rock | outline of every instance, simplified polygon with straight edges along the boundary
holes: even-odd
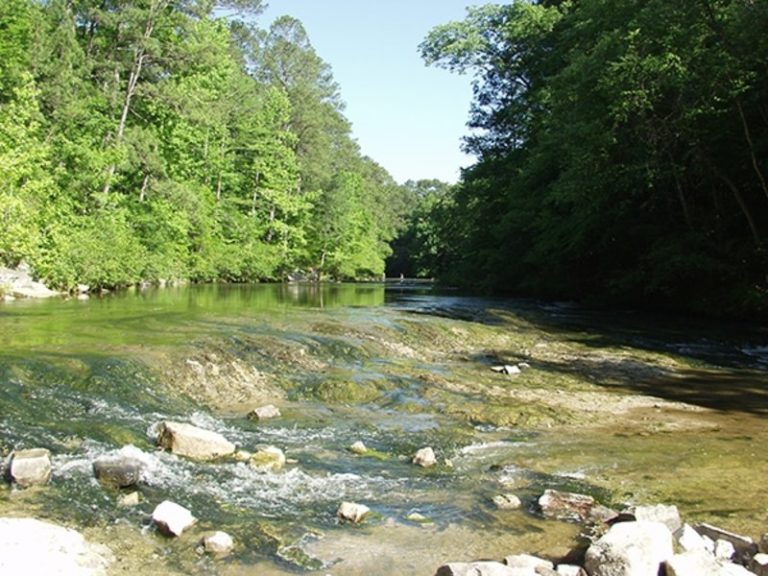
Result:
[[[235,453],[235,445],[227,440],[219,433],[199,428],[189,424],[167,421],[162,423],[159,428],[157,442],[158,446],[180,455],[199,460],[210,460]]]
[[[217,531],[205,536],[201,542],[204,552],[215,555],[225,555],[232,551],[234,547],[234,542],[231,536],[225,532],[221,531]]]
[[[94,475],[102,484],[118,488],[129,487],[137,484],[140,480],[142,468],[142,463],[135,459],[124,456],[114,456],[97,459],[93,464]]]
[[[40,485],[47,484],[51,478],[52,467],[50,455],[50,450],[38,448],[34,449],[14,451],[11,455],[8,470],[8,475],[11,481],[23,488],[35,485]]]
[[[657,505],[652,505],[634,506],[622,511],[622,515],[628,514],[632,516],[638,521],[660,522],[666,525],[669,530],[673,533],[681,527],[682,523],[678,509],[675,505],[667,505],[659,504]]]
[[[286,465],[286,458],[282,450],[273,446],[269,446],[256,451],[250,458],[249,463],[252,468],[264,472],[278,472]]]
[[[445,564],[438,569],[434,576],[537,576],[533,569],[527,569],[513,568],[497,562],[484,561],[467,563],[457,562]]]
[[[418,512],[413,512],[406,516],[407,520],[421,524],[431,523],[431,521],[425,516]]]
[[[490,369],[498,373],[510,375],[521,374],[521,368],[515,365],[504,365],[502,366],[494,366]]]
[[[757,553],[752,559],[749,564],[749,570],[758,576],[768,576],[768,554],[764,553]]]
[[[357,524],[363,521],[370,511],[370,510],[367,506],[360,504],[348,502],[343,502],[337,511],[337,517],[341,520]]]
[[[698,549],[707,550],[708,548],[707,543],[704,538],[689,525],[684,523],[674,534],[675,540],[683,551],[700,550]]]
[[[184,531],[195,523],[196,519],[189,510],[173,502],[166,500],[157,506],[152,513],[152,519],[160,532],[167,536],[180,536]]]
[[[106,576],[108,567],[114,559],[111,553],[106,547],[89,543],[77,531],[29,518],[0,518],[0,575],[40,574],[62,576]]]
[[[716,559],[706,551],[702,549],[698,549],[685,552],[674,556],[665,562],[666,576],[749,576],[752,574],[743,567]]]
[[[361,441],[355,441],[349,448],[350,451],[356,454],[360,455],[365,454],[368,450],[364,443]]]
[[[557,566],[556,573],[560,576],[588,576],[586,571],[581,567],[576,565],[566,564],[561,564]]]
[[[60,293],[50,290],[42,283],[34,280],[30,272],[29,266],[22,263],[16,269],[0,268],[0,285],[4,289],[1,291],[8,295],[17,298],[48,298],[60,295]]]
[[[276,418],[281,416],[280,410],[272,404],[256,408],[248,414],[248,418],[260,421],[270,419]]]
[[[579,494],[564,492],[549,489],[539,498],[538,503],[545,517],[563,520],[569,520],[584,521],[589,517],[591,509],[596,505],[595,500],[591,496]]]
[[[585,569],[592,576],[655,576],[659,571],[661,564],[673,556],[672,536],[666,525],[658,522],[645,522],[637,521],[614,524],[607,533],[589,547],[585,556]]]
[[[734,547],[736,554],[736,560],[741,563],[747,564],[752,557],[758,552],[758,546],[751,538],[739,535],[709,524],[702,523],[695,526],[694,528],[700,535],[708,537],[714,541],[723,540],[730,542]]]
[[[244,450],[237,450],[233,456],[234,460],[238,462],[248,462],[252,458],[253,454],[252,452]]]
[[[503,495],[498,495],[493,498],[493,501],[497,508],[504,510],[518,509],[522,506],[522,502],[516,495],[512,494],[501,494]]]
[[[715,543],[714,555],[717,559],[729,561],[735,557],[736,553],[735,549],[732,543],[726,540],[718,539]]]
[[[127,508],[137,506],[140,502],[140,497],[138,492],[131,492],[131,493],[123,495],[119,498],[117,502],[118,506]]]
[[[438,463],[434,452],[431,447],[426,447],[421,449],[416,452],[412,459],[412,463],[422,467],[429,467],[433,466]]]
[[[507,556],[504,561],[504,564],[512,568],[526,569],[535,570],[539,568],[545,568],[553,570],[555,565],[551,562],[528,554],[520,554],[518,555]]]

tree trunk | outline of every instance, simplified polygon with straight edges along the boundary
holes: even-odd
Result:
[[[761,238],[752,215],[738,188],[733,181],[724,174],[717,171],[716,174],[722,180],[732,193],[747,221],[755,244],[759,248],[762,244]]]

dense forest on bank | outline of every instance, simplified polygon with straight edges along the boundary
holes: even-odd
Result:
[[[316,54],[300,21],[285,15],[265,29],[259,27],[261,0],[5,0],[0,3],[0,263],[13,266],[24,260],[50,285],[67,289],[80,282],[95,287],[125,286],[136,282],[180,279],[244,281],[277,280],[298,272],[342,279],[381,277],[391,241],[402,224],[407,202],[405,192],[382,167],[360,153],[329,66]]]
[[[420,47],[425,61],[459,72],[474,72],[475,90],[466,147],[479,161],[465,172],[461,184],[448,194],[436,193],[414,241],[425,248],[427,268],[447,282],[495,291],[730,314],[765,314],[768,310],[768,270],[765,246],[768,223],[768,4],[765,0],[587,0],[578,2],[518,0],[510,3],[469,9],[466,19],[434,28]],[[441,249],[433,252],[418,237]]]

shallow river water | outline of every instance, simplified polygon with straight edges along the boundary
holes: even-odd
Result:
[[[755,537],[768,530],[768,506],[765,417],[768,410],[768,333],[761,327],[587,311],[571,305],[469,298],[380,285],[267,285],[187,287],[82,299],[0,303],[0,457],[14,449],[44,447],[53,453],[54,471],[50,486],[23,490],[0,486],[0,516],[33,516],[75,527],[114,550],[115,573],[265,575],[304,573],[344,575],[432,574],[441,563],[502,557],[525,552],[559,558],[584,542],[581,525],[542,518],[535,501],[546,487],[589,493],[608,506],[660,502],[678,505],[688,521],[706,520]],[[290,461],[283,471],[265,474],[233,460],[202,464],[154,449],[154,426],[165,419],[186,422],[219,432],[247,451],[266,444],[281,447]],[[123,492],[102,488],[92,475],[94,459],[121,451],[144,462],[137,507],[119,506]],[[196,526],[174,541],[158,535],[147,520],[154,506],[166,498],[188,507],[199,520]],[[233,554],[220,560],[203,557],[195,550],[202,534],[217,529],[228,531],[238,543]],[[363,503],[373,511],[359,527],[338,523],[335,512],[342,500]],[[411,465],[410,456],[422,446],[433,446],[440,464],[427,470]],[[283,416],[265,423],[247,419],[249,410],[267,403],[278,405]],[[513,492],[524,501],[521,510],[497,510],[492,497]],[[496,374],[491,366],[524,363],[519,375]],[[358,440],[372,450],[360,457],[347,449]]]

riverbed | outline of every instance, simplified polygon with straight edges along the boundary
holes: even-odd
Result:
[[[756,538],[768,528],[767,463],[761,450],[768,439],[768,333],[764,327],[622,312],[594,312],[571,304],[467,297],[394,285],[295,285],[197,286],[132,292],[85,300],[18,301],[0,305],[0,453],[31,447],[49,448],[55,464],[49,486],[24,490],[0,486],[0,516],[32,516],[75,527],[114,550],[115,573],[261,575],[308,573],[346,575],[432,574],[441,563],[531,553],[557,558],[585,541],[579,525],[542,518],[535,501],[546,488],[588,493],[607,505],[675,503],[689,522],[707,521]],[[184,421],[219,432],[246,450],[266,443],[283,449],[290,462],[280,473],[262,473],[234,461],[198,463],[154,449],[152,427],[162,420]],[[125,449],[145,463],[138,506],[120,507],[121,492],[102,488],[92,475],[93,459]],[[147,519],[153,507],[166,498],[188,507],[199,521],[175,541],[158,535]],[[206,558],[195,551],[201,536],[214,528],[233,534],[237,548],[225,559]],[[363,503],[373,511],[361,526],[339,524],[335,512],[344,500]],[[428,470],[410,464],[411,455],[424,445],[434,447],[439,463]],[[281,417],[260,423],[246,418],[253,407],[278,405]],[[514,492],[524,502],[520,510],[499,510],[493,503],[494,495]],[[359,440],[370,452],[361,456],[347,449]],[[498,366],[520,366],[519,374],[494,372]]]

